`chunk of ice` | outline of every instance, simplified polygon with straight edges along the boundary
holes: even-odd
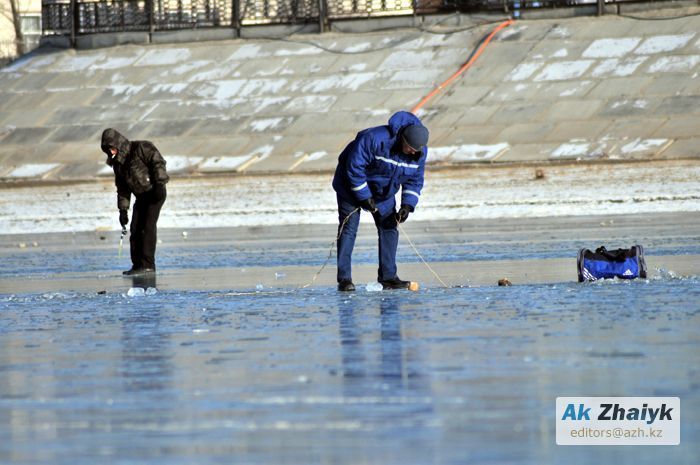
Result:
[[[366,290],[369,292],[376,292],[384,290],[383,289],[383,285],[378,282],[369,282],[366,286]]]
[[[143,288],[137,287],[133,287],[128,290],[127,295],[128,296],[130,297],[141,296],[145,295],[145,291]]]

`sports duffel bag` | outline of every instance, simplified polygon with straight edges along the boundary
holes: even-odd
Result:
[[[636,245],[628,249],[620,249],[608,251],[603,245],[594,251],[584,248],[579,251],[577,260],[578,278],[579,282],[618,278],[624,279],[647,278],[647,270],[642,246]]]

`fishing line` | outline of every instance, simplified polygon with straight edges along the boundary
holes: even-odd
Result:
[[[358,207],[346,216],[341,225],[338,232],[336,239],[331,243],[329,253],[325,261],[321,267],[318,271],[313,277],[311,281],[305,285],[302,286],[298,289],[304,289],[314,284],[314,283],[320,274],[326,267],[333,254],[333,250],[337,241],[338,241],[346,224],[349,220],[351,216],[360,210],[360,207]]]
[[[398,223],[398,226],[402,235],[404,236],[413,250],[416,254],[429,270],[445,288],[450,288],[433,269],[423,257],[417,249],[401,224],[402,223]]]

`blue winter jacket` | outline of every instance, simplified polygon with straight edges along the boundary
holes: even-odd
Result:
[[[401,203],[416,208],[424,182],[425,163],[427,156],[427,146],[420,157],[404,155],[401,151],[401,142],[398,137],[402,128],[422,122],[410,112],[400,111],[391,116],[387,125],[369,128],[358,133],[355,139],[349,143],[340,155],[332,186],[339,196],[352,203],[357,204],[361,201],[372,197],[383,217],[395,209],[395,196],[401,187]]]

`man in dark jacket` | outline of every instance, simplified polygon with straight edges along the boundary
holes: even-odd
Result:
[[[337,194],[339,217],[339,236],[337,245],[338,289],[342,291],[355,291],[351,275],[351,258],[361,215],[356,210],[361,208],[372,213],[378,233],[379,253],[378,281],[386,289],[399,289],[408,288],[410,282],[401,280],[397,275],[396,254],[398,243],[398,224],[404,222],[417,205],[423,185],[429,133],[416,116],[409,112],[401,111],[391,116],[387,125],[370,128],[359,132],[354,140],[350,142],[340,155],[333,182],[333,187]],[[397,213],[395,196],[401,188],[401,205]]]
[[[129,141],[115,129],[109,128],[102,133],[101,149],[107,154],[107,164],[112,167],[115,175],[120,224],[124,228],[128,223],[128,212],[132,192],[135,198],[130,230],[130,245],[132,268],[122,274],[130,276],[155,272],[155,254],[157,239],[156,223],[167,195],[165,185],[170,180],[166,170],[166,162],[155,146],[150,141]]]

